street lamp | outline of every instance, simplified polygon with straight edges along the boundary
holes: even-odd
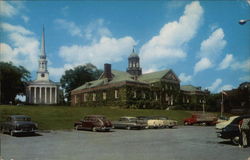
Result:
[[[246,20],[241,20],[240,19],[239,24],[243,25],[249,21],[250,21],[250,19],[244,19]]]

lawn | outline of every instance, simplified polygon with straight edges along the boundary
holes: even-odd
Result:
[[[151,116],[155,115],[166,116],[172,119],[177,120],[181,125],[183,119],[190,116],[191,113],[184,111],[176,111],[172,110],[168,111],[164,110],[143,109],[123,109],[116,107],[82,107],[60,106],[20,106],[0,105],[0,122],[4,121],[8,115],[16,115],[18,114],[31,116],[34,122],[38,123],[40,130],[54,130],[73,129],[73,123],[81,119],[86,115],[99,114],[104,115],[111,120],[116,120],[122,116]]]

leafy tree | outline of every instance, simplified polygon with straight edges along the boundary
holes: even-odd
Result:
[[[89,63],[87,64],[78,66],[73,69],[66,70],[64,74],[61,78],[60,80],[61,86],[64,90],[65,94],[65,98],[67,98],[67,100],[69,103],[71,98],[70,91],[71,91],[82,85],[87,82],[98,79],[102,72],[102,71],[96,68],[97,67]]]
[[[30,72],[26,70],[23,66],[14,66],[12,63],[0,62],[0,103],[7,104],[11,101],[13,102],[15,99],[16,95],[20,94],[21,95],[25,95],[25,88],[27,84],[27,83],[30,79]]]

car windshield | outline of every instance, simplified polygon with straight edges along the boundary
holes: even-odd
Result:
[[[14,121],[31,121],[31,118],[29,117],[16,117],[15,116]]]
[[[132,122],[136,122],[137,120],[137,118],[130,118],[129,121]]]

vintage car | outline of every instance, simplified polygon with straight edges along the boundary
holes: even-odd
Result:
[[[159,120],[153,117],[147,116],[140,116],[136,117],[139,118],[137,119],[143,123],[146,123],[146,128],[151,128],[149,129],[154,128],[163,128],[164,125],[162,120]]]
[[[7,117],[7,121],[2,123],[1,122],[0,128],[2,132],[3,133],[4,133],[8,132],[11,136],[15,136],[16,134],[25,133],[33,133],[33,134],[37,131],[38,127],[39,126],[35,123],[31,121],[31,117],[23,115],[12,115]]]
[[[160,116],[153,116],[153,118],[161,121],[160,125],[161,124],[164,128],[168,128],[166,127],[171,128],[172,128],[176,126],[177,126],[178,121],[177,123],[177,121],[168,119],[168,117]]]
[[[239,144],[239,135],[240,137],[239,125],[240,121],[245,118],[250,118],[250,115],[247,115],[243,116],[234,116],[230,117],[228,121],[223,122],[216,124],[216,128],[217,136],[223,139],[230,139],[232,143],[236,145]]]
[[[124,129],[130,130],[131,129],[145,129],[147,125],[146,124],[145,122],[141,121],[140,121],[135,117],[119,117],[121,118],[117,121],[113,121],[112,124],[113,124],[113,128]]]
[[[111,127],[112,129],[112,124],[110,120],[108,120],[105,116],[101,115],[89,115],[87,116],[86,116],[81,120],[77,122],[74,123],[74,128],[77,130],[82,130],[80,129],[87,130],[92,130],[93,132],[98,131],[110,131]]]

